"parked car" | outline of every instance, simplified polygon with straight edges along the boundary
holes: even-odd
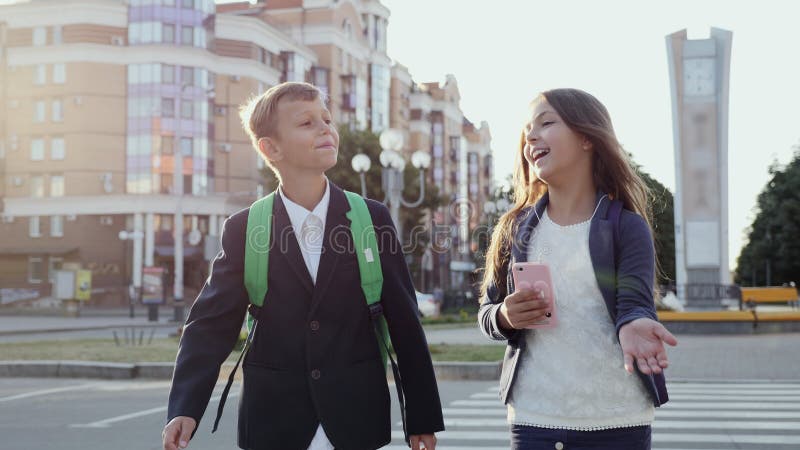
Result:
[[[421,316],[424,317],[438,317],[440,313],[441,306],[440,302],[436,300],[433,294],[428,294],[415,291],[416,295],[418,308]]]

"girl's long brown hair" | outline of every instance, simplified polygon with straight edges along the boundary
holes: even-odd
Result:
[[[608,111],[603,104],[592,95],[577,89],[556,89],[543,92],[532,102],[531,106],[545,100],[558,114],[564,122],[572,131],[589,139],[593,146],[592,172],[595,186],[613,199],[621,200],[625,208],[639,214],[646,220],[652,231],[652,217],[648,200],[649,190],[635,169],[627,154],[617,140]],[[490,282],[496,279],[501,292],[505,292],[505,280],[511,249],[511,242],[516,233],[517,219],[523,209],[534,205],[547,191],[547,185],[535,176],[523,154],[526,141],[524,130],[520,137],[519,149],[516,153],[513,177],[513,186],[514,205],[509,211],[502,215],[495,226],[486,256],[486,265],[480,290],[482,299],[486,294]]]

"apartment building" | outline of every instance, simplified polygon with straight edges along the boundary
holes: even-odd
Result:
[[[261,194],[259,167],[263,167],[239,124],[237,108],[245,99],[285,79],[303,79],[317,61],[315,53],[256,16],[217,13],[213,0],[153,0],[109,1],[85,0],[63,7],[62,2],[32,0],[0,8],[0,195],[3,201],[0,228],[0,286],[3,302],[49,295],[53,270],[71,262],[93,271],[93,301],[116,303],[125,302],[126,285],[141,283],[141,267],[164,267],[172,274],[175,252],[184,253],[184,281],[190,297],[207,276],[207,262],[216,252],[221,221]],[[173,237],[175,228],[181,231],[181,246]],[[120,231],[127,231],[134,239],[121,240]]]
[[[264,193],[260,171],[264,168],[239,124],[238,105],[279,82],[305,80],[316,84],[329,94],[333,115],[351,127],[379,132],[390,126],[408,131],[407,150],[428,149],[433,156],[428,178],[453,202],[465,198],[478,205],[491,180],[490,135],[486,123],[477,128],[464,118],[458,105],[460,96],[454,76],[442,83],[415,83],[406,67],[392,62],[385,52],[389,11],[377,0],[281,0],[214,5],[213,0],[82,0],[68,3],[40,0],[23,1],[0,8],[0,303],[50,296],[53,272],[60,267],[81,267],[92,271],[93,304],[125,305],[129,285],[141,287],[143,268],[162,267],[168,272],[167,292],[172,293],[176,254],[183,254],[184,298],[191,301],[207,276],[208,262],[217,252],[222,220]],[[446,288],[463,282],[463,274],[450,276],[451,261],[467,261],[469,249],[463,224],[445,207],[431,215],[437,224],[456,228],[454,239],[462,245],[436,254],[436,284]],[[476,225],[469,215],[467,231]]]

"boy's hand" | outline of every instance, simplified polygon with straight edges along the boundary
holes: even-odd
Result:
[[[630,373],[634,372],[633,364],[635,359],[640,371],[645,375],[661,373],[663,369],[668,368],[668,361],[664,345],[666,343],[672,346],[677,345],[677,339],[660,323],[648,318],[641,318],[632,321],[622,326],[619,332],[619,340],[623,352],[625,370]]]
[[[187,447],[193,432],[197,425],[196,420],[190,417],[183,416],[179,416],[174,418],[166,425],[162,434],[164,450],[174,450],[183,449]]]
[[[435,450],[436,444],[436,439],[435,434],[424,434],[420,435],[411,435],[410,438],[411,450],[419,450],[423,448],[429,450]],[[419,446],[421,442],[423,445]]]
[[[540,321],[545,314],[549,303],[542,294],[541,290],[525,289],[520,289],[506,297],[499,311],[498,318],[501,328],[508,329],[521,329]]]

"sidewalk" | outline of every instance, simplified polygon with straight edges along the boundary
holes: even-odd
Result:
[[[108,310],[105,315],[98,315],[97,311],[90,313],[82,310],[80,317],[69,317],[53,315],[0,315],[0,335],[5,335],[79,331],[114,328],[131,326],[142,327],[179,326],[176,322],[171,321],[173,314],[172,308],[162,308],[159,312],[158,321],[148,321],[147,310],[136,310],[134,318],[129,318],[129,310]]]

